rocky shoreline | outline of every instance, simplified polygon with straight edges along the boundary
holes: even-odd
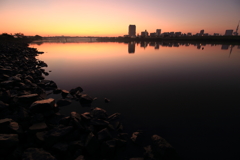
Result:
[[[157,135],[152,135],[151,140],[148,144],[144,143],[146,138],[143,131],[137,131],[131,134],[127,134],[119,118],[121,113],[115,113],[111,115],[107,114],[106,110],[97,107],[93,108],[91,104],[94,99],[87,94],[83,94],[83,88],[77,87],[68,91],[59,89],[57,85],[54,81],[44,79],[49,73],[42,68],[48,65],[44,62],[36,59],[36,56],[43,53],[34,48],[29,48],[27,42],[22,42],[16,39],[9,42],[5,41],[0,44],[0,157],[4,160],[20,160],[18,159],[31,160],[45,159],[52,160],[63,160],[67,159],[72,160],[114,159],[119,160],[144,160],[156,160],[161,159],[168,160],[179,159],[175,149],[164,139]],[[79,101],[79,107],[84,106],[89,106],[89,112],[81,113],[71,112],[69,117],[59,113],[59,107],[70,105],[72,101]],[[56,102],[54,98],[48,98],[48,93],[53,94],[61,94],[62,98]],[[105,103],[110,101],[105,99]]]

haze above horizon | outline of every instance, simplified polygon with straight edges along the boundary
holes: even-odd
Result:
[[[157,28],[162,30],[162,32],[180,31],[184,33],[190,32],[194,34],[203,29],[210,34],[217,33],[224,34],[225,30],[230,29],[235,30],[239,20],[240,20],[240,0],[234,0],[163,0],[106,0],[43,0],[39,1],[35,0],[0,0],[0,20],[1,22],[0,33],[12,33],[12,34],[20,32],[26,35],[57,36],[63,35],[66,36],[122,36],[128,34],[128,28],[129,24],[136,24],[136,33],[146,30],[149,32],[155,32]]]

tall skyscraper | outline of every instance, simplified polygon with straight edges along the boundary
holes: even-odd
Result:
[[[128,35],[131,37],[135,37],[136,35],[136,25],[129,25]]]
[[[161,29],[156,29],[156,35],[158,38],[161,34]]]
[[[232,36],[233,34],[233,30],[226,30],[225,32],[225,36]]]
[[[200,35],[201,37],[204,33],[204,30],[200,30]]]

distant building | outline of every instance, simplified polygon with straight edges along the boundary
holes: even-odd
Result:
[[[214,33],[213,35],[215,36],[219,36],[219,33]]]
[[[136,25],[129,25],[128,33],[129,37],[136,37]]]
[[[146,29],[145,31],[141,32],[141,37],[148,37],[148,33]]]
[[[187,35],[188,36],[192,36],[192,33],[188,32]]]
[[[175,32],[175,36],[181,36],[181,32]]]
[[[233,34],[233,30],[226,30],[225,35],[226,36],[232,36]]]
[[[204,32],[204,30],[200,30],[200,34],[199,32],[200,36],[203,36]]]
[[[161,34],[161,29],[156,29],[156,35],[158,38]]]
[[[156,37],[156,33],[154,32],[152,33],[150,33],[150,37]]]

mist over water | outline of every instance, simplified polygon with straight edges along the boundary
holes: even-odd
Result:
[[[233,159],[238,157],[239,139],[240,105],[240,51],[239,46],[229,45],[225,45],[177,43],[161,43],[151,42],[131,43],[93,42],[86,40],[87,42],[75,43],[77,42],[50,42],[39,44],[31,44],[31,46],[46,53],[38,56],[38,59],[45,61],[48,65],[45,71],[52,71],[46,78],[55,81],[59,88],[69,90],[78,86],[82,87],[86,93],[93,97],[99,97],[91,106],[105,108],[109,114],[117,112],[121,113],[124,130],[130,134],[139,129],[145,131],[147,135],[158,134],[167,140],[177,151],[183,159]],[[79,102],[73,102],[70,106],[62,107],[61,112],[67,115],[72,111],[82,112],[90,110],[80,106]],[[103,102],[105,97],[112,101],[107,104]],[[49,97],[60,98],[57,94]]]

